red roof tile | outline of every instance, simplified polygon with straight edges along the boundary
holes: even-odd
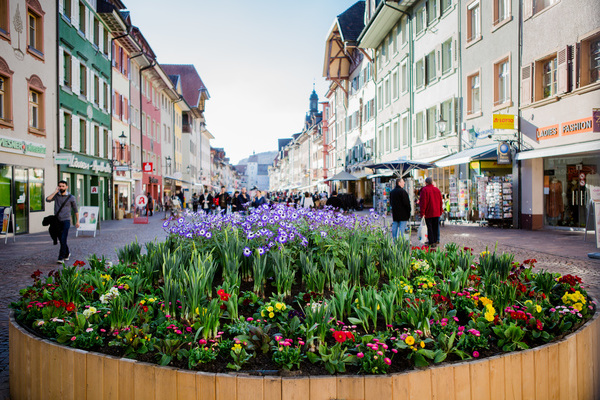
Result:
[[[205,90],[207,98],[209,98],[208,91],[193,64],[161,64],[161,66],[167,75],[178,75],[180,78],[183,96],[187,103],[194,107],[198,107],[201,93]]]

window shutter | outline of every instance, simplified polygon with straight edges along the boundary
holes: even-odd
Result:
[[[566,47],[558,51],[557,56],[557,94],[565,93],[569,91],[569,67],[570,46],[567,45]]]
[[[533,77],[534,79],[533,68],[534,68],[533,64],[525,66],[521,68],[521,105],[527,105],[532,102],[533,86]]]
[[[580,67],[581,47],[580,49],[581,43],[577,42],[572,46],[571,57],[572,76],[571,80],[572,84],[572,90],[578,89],[581,85],[581,78],[580,73],[581,65]]]
[[[442,45],[438,44],[435,49],[436,67],[436,78],[440,78],[442,74]]]
[[[457,41],[458,39],[456,34],[455,34],[451,42],[451,51],[452,65],[455,70],[456,68],[457,70],[459,61],[458,52]]]
[[[523,0],[523,20],[527,20],[533,16],[533,0]]]

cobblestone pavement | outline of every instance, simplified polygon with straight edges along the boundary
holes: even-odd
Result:
[[[583,234],[578,232],[558,231],[528,231],[482,227],[472,224],[456,225],[447,223],[441,230],[441,244],[454,242],[462,246],[470,247],[479,252],[497,247],[498,251],[514,253],[517,261],[534,258],[538,261],[537,267],[555,272],[576,274],[581,277],[594,297],[600,298],[600,260],[589,259],[587,254],[600,251],[594,247],[594,234],[588,235],[588,241],[584,242]],[[16,244],[11,241],[7,244],[0,242],[0,274],[3,278],[0,282],[0,400],[8,399],[9,393],[8,358],[8,305],[17,298],[19,290],[31,282],[30,274],[38,268],[45,273],[57,268],[56,259],[59,247],[53,246],[47,232],[16,237]],[[89,233],[76,238],[74,228],[70,233],[69,242],[72,253],[70,261],[84,260],[91,254],[103,255],[112,261],[116,261],[116,249],[137,239],[141,243],[164,238],[166,234],[162,227],[161,214],[156,215],[149,219],[149,225],[133,225],[132,220],[108,221],[102,223],[102,228],[94,239]],[[415,231],[411,241],[416,245]],[[389,225],[389,216],[384,222]]]

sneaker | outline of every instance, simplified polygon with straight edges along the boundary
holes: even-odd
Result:
[[[57,264],[61,264],[64,263],[63,259],[58,259],[57,262]]]
[[[70,257],[71,253],[69,253],[67,257],[64,258],[64,261],[68,261]]]

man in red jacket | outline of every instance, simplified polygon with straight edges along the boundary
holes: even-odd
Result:
[[[439,243],[439,224],[443,209],[442,204],[442,196],[440,190],[433,185],[433,181],[431,177],[425,179],[426,186],[421,189],[419,202],[421,217],[425,217],[429,242],[430,247],[436,247]]]

